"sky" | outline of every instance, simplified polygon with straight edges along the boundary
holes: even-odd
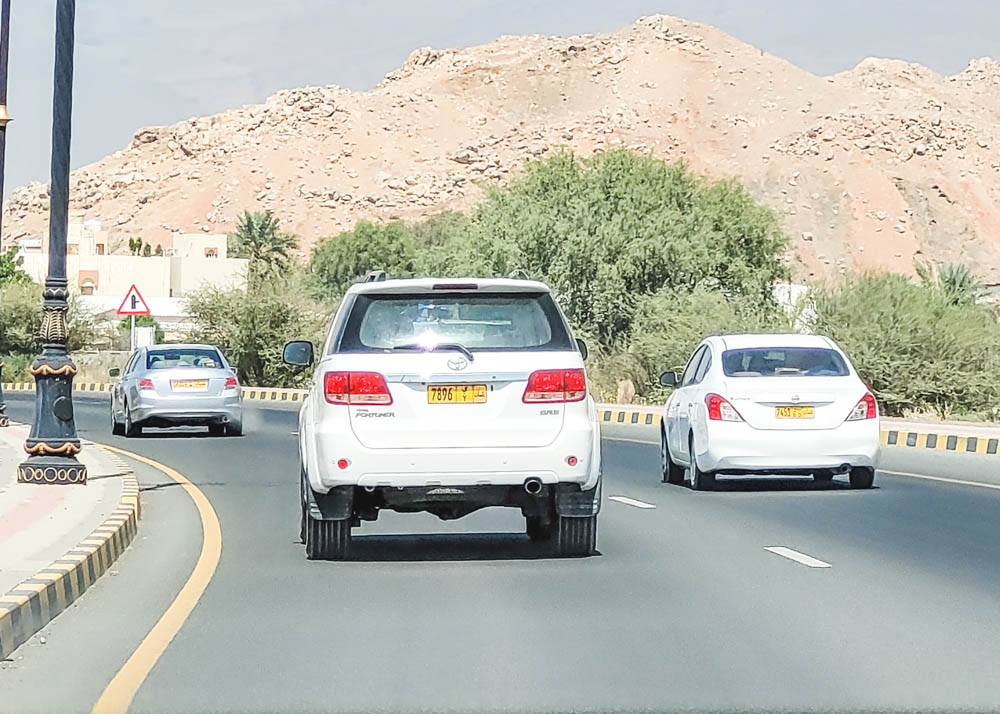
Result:
[[[333,84],[357,90],[369,89],[418,47],[459,47],[485,43],[503,34],[555,34],[602,33],[626,26],[642,15],[663,13],[709,24],[817,74],[829,74],[851,68],[868,55],[918,61],[945,75],[959,72],[976,56],[1000,57],[1000,3],[995,0],[866,0],[440,0],[84,0],[77,4],[72,163],[77,169],[127,145],[138,127],[167,124],[262,100],[281,88]],[[49,180],[55,0],[12,0],[8,107],[14,120],[8,127],[5,193],[32,180]]]

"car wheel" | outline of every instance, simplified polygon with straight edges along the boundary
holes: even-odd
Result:
[[[693,490],[702,491],[710,491],[714,489],[715,483],[715,474],[712,472],[704,472],[698,466],[694,448],[694,440],[693,433],[689,441],[690,469],[690,476],[691,486]]]
[[[323,520],[315,519],[307,511],[305,515],[306,523],[305,543],[306,557],[310,560],[342,560],[346,558],[348,553],[351,539],[351,520]]]
[[[210,436],[216,437],[223,436],[226,432],[226,428],[224,424],[209,424],[208,428]]]
[[[849,478],[851,487],[857,489],[867,489],[873,486],[875,474],[873,468],[867,467],[855,467],[850,470]]]
[[[110,412],[111,426],[111,431],[114,436],[125,436],[125,430],[124,425],[117,421],[114,410],[113,401]]]
[[[597,531],[597,516],[581,517],[569,517],[557,516],[557,522],[555,526],[556,546],[556,554],[561,557],[584,557],[592,555],[596,551]]]
[[[665,433],[661,428],[661,462],[662,482],[672,484],[679,484],[683,482],[684,476],[684,469],[673,461],[669,449],[667,438]]]
[[[225,425],[225,435],[232,437],[238,437],[243,435],[243,427],[242,422],[231,422]]]
[[[124,417],[124,425],[123,427],[125,438],[134,438],[142,435],[143,427],[134,423],[133,423],[127,403],[125,403],[123,407]]]

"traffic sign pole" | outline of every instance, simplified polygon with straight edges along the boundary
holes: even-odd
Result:
[[[130,314],[130,352],[134,352],[136,348],[136,333],[135,318],[135,314]]]

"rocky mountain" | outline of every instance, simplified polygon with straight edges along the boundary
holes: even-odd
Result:
[[[619,145],[688,163],[696,171],[714,177],[737,176],[781,214],[792,241],[792,258],[800,277],[823,277],[866,266],[910,272],[915,258],[967,263],[986,281],[1000,282],[1000,62],[974,59],[962,73],[945,78],[924,67],[899,61],[867,59],[851,70],[831,77],[818,77],[710,27],[654,15],[608,35],[503,37],[486,45],[461,50],[420,49],[369,92],[352,92],[333,86],[283,90],[259,104],[166,126],[140,129],[127,147],[72,174],[72,205],[111,229],[168,246],[173,231],[227,232],[242,209],[272,209],[302,241],[303,253],[319,238],[350,228],[358,219],[407,219],[472,205],[486,183],[507,181],[528,160],[563,147],[585,155]],[[46,231],[48,193],[43,183],[16,189],[4,209],[7,240]]]

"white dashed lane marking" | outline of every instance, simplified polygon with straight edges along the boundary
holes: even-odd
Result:
[[[656,509],[655,505],[627,497],[615,495],[613,496],[609,496],[609,500],[615,501],[627,505],[642,509]]]
[[[804,565],[811,568],[829,568],[833,566],[830,564],[789,548],[780,546],[774,547],[765,547],[766,550]]]

